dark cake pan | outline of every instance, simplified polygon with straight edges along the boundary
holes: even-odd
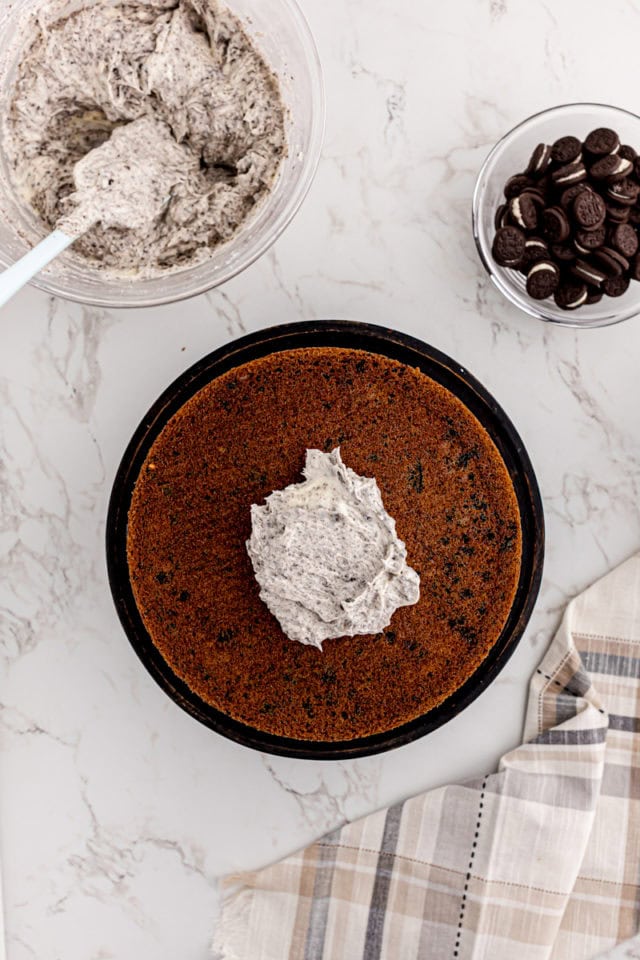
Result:
[[[128,638],[141,661],[162,689],[192,717],[231,740],[266,753],[307,759],[338,760],[380,753],[414,741],[455,717],[492,683],[516,648],[531,615],[540,586],[544,552],[544,517],[537,481],[524,445],[508,417],[486,389],[458,363],[426,344],[394,330],[352,321],[313,321],[280,326],[253,333],[216,350],[187,370],[162,394],[143,419],[126,450],[116,476],[109,505],[106,532],[106,547],[109,582],[118,614]],[[273,736],[230,718],[198,697],[173,671],[152,642],[137,608],[130,580],[126,546],[128,514],[133,490],[143,463],[153,443],[173,415],[206,384],[231,369],[274,352],[298,348],[330,346],[367,350],[418,368],[456,396],[477,418],[498,448],[511,477],[519,506],[522,532],[522,559],[519,581],[510,614],[496,643],[471,677],[448,699],[414,720],[385,732],[346,741],[313,741]]]

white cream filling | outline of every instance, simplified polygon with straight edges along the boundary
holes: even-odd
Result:
[[[580,180],[584,179],[584,170],[581,169],[570,172],[563,177],[557,178],[557,183],[561,184],[564,183],[569,183],[575,180]]]
[[[605,278],[601,273],[595,273],[590,270],[583,267],[579,267],[580,273],[583,278],[597,284],[601,284]]]
[[[587,299],[588,294],[586,290],[576,299],[577,300],[567,303],[567,308],[572,309],[576,308],[584,304]]]
[[[549,271],[554,273],[558,273],[557,267],[553,264],[541,261],[533,265],[528,274],[529,277],[533,275],[534,273],[542,271]]]
[[[520,226],[524,228],[525,224],[521,210],[520,199],[521,198],[517,197],[512,200],[511,207],[511,212],[513,217]]]

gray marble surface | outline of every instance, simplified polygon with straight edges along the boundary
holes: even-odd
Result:
[[[638,548],[640,322],[583,332],[544,326],[517,313],[490,286],[475,253],[470,227],[470,198],[477,171],[492,142],[532,111],[570,100],[595,100],[637,108],[633,76],[640,12],[633,0],[611,0],[603,28],[602,5],[582,0],[462,0],[444,5],[403,0],[304,0],[325,67],[328,102],[327,138],[318,174],[301,214],[269,254],[224,288],[181,305],[145,311],[107,312],[53,300],[27,289],[0,314],[0,600],[1,704],[0,836],[9,960],[175,960],[206,960],[217,906],[216,877],[223,872],[260,865],[303,844],[342,821],[436,784],[485,772],[520,738],[527,681],[570,597]],[[282,760],[242,749],[201,727],[171,703],[142,669],[116,620],[106,580],[103,544],[106,505],[115,470],[133,428],[160,391],[189,364],[231,338],[264,325],[319,317],[343,317],[390,325],[426,340],[467,366],[508,410],[530,451],[544,496],[549,534],[545,578],[536,613],[518,650],[497,682],[460,717],[424,740],[384,756],[335,764]]]

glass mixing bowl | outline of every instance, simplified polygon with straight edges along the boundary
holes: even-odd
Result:
[[[564,135],[575,135],[583,141],[590,131],[598,127],[611,127],[618,133],[623,143],[628,143],[640,152],[640,117],[622,109],[601,104],[575,103],[560,106],[535,114],[517,126],[499,141],[488,156],[478,176],[473,199],[473,232],[480,257],[492,281],[511,302],[531,316],[541,320],[574,327],[597,327],[609,325],[628,319],[640,313],[640,283],[633,281],[625,295],[615,298],[604,296],[599,303],[580,307],[574,311],[564,311],[551,299],[541,301],[528,297],[525,286],[525,277],[517,271],[499,266],[492,257],[491,248],[495,233],[494,220],[496,209],[503,200],[503,187],[510,176],[524,169],[535,146],[541,142],[550,144]]]
[[[128,307],[151,306],[188,298],[219,285],[238,274],[262,255],[286,228],[299,208],[311,184],[319,160],[324,128],[324,93],[319,57],[309,26],[295,0],[224,0],[225,4],[238,16],[279,78],[287,112],[288,155],[284,159],[272,191],[257,208],[254,215],[231,240],[217,248],[206,261],[157,278],[147,279],[104,277],[96,267],[65,254],[32,282],[49,294],[104,307]],[[45,235],[45,230],[33,212],[14,192],[3,151],[0,133],[0,267],[7,268]],[[16,61],[23,39],[28,41],[27,23],[29,14],[42,4],[44,0],[14,0],[0,5],[0,111],[6,116],[11,96]]]

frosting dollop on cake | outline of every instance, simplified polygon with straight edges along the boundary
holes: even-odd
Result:
[[[395,611],[400,607],[416,603],[419,599],[420,577],[408,564],[405,543],[397,537],[395,521],[385,509],[376,479],[361,476],[344,464],[338,447],[330,453],[307,449],[304,481],[272,493],[263,504],[251,507],[252,531],[247,547],[260,588],[260,596],[289,638],[321,649],[323,641],[330,638],[378,633],[388,626]]]

